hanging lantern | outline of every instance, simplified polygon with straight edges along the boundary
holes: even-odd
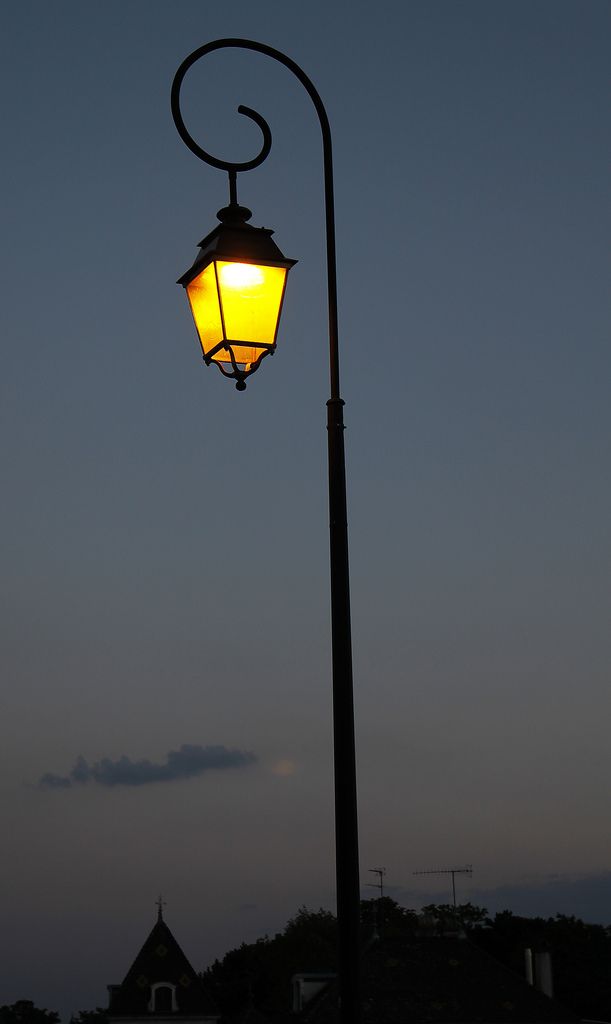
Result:
[[[245,379],[257,369],[264,356],[275,351],[278,327],[288,271],[296,262],[285,257],[272,239],[273,230],[254,227],[246,223],[252,213],[244,207],[232,203],[217,214],[220,224],[199,243],[200,251],[193,265],[178,281],[186,290],[206,365],[214,362],[224,375],[236,379],[237,390],[245,390]]]

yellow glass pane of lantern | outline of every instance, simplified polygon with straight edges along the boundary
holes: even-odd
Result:
[[[255,345],[273,345],[275,341],[287,268],[218,260],[216,264],[221,306],[226,340],[238,342],[250,342]]]

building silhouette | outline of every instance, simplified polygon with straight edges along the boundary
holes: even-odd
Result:
[[[183,952],[163,918],[161,898],[158,903],[158,912],[155,924],[121,983],[108,986],[109,996],[108,1019],[111,1024],[151,1024],[151,1017],[158,1024],[173,1021],[188,1024],[217,1024],[220,1018],[219,1011],[205,990],[200,979]]]

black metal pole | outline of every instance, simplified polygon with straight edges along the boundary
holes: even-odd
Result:
[[[339,398],[328,400],[328,437],[331,589],[333,696],[337,908],[339,951],[340,1021],[344,1024],[360,1021],[360,899],[355,741],[353,699],[349,581],[343,410],[343,401]]]
[[[353,695],[346,486],[343,410],[344,403],[340,395],[334,201],[331,134],[327,114],[319,94],[306,74],[291,58],[270,46],[250,40],[232,38],[213,41],[198,48],[183,61],[174,78],[171,100],[174,122],[183,141],[198,156],[213,166],[233,173],[255,168],[268,156],[272,136],[265,120],[253,109],[240,106],[239,111],[256,122],[263,132],[263,146],[257,158],[240,164],[220,160],[205,152],[189,135],[180,112],[179,95],[184,76],[193,63],[209,52],[226,47],[254,50],[280,62],[298,78],[314,102],[322,133],[324,174],[329,334],[330,399],[327,404],[329,491],[334,752],[337,911],[338,928],[340,1024],[360,1024],[360,895],[355,740]]]

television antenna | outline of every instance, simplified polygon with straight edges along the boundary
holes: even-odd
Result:
[[[384,895],[384,883],[383,879],[386,874],[386,868],[379,868],[375,869],[368,869],[369,873],[377,874],[378,878],[378,881],[365,883],[367,885],[379,889],[379,898],[382,899]]]
[[[448,869],[435,869],[411,872],[415,875],[451,874],[452,878],[452,885],[453,905],[456,909],[456,893],[455,876],[458,874],[464,874],[472,878],[472,865],[467,865],[463,867]]]

